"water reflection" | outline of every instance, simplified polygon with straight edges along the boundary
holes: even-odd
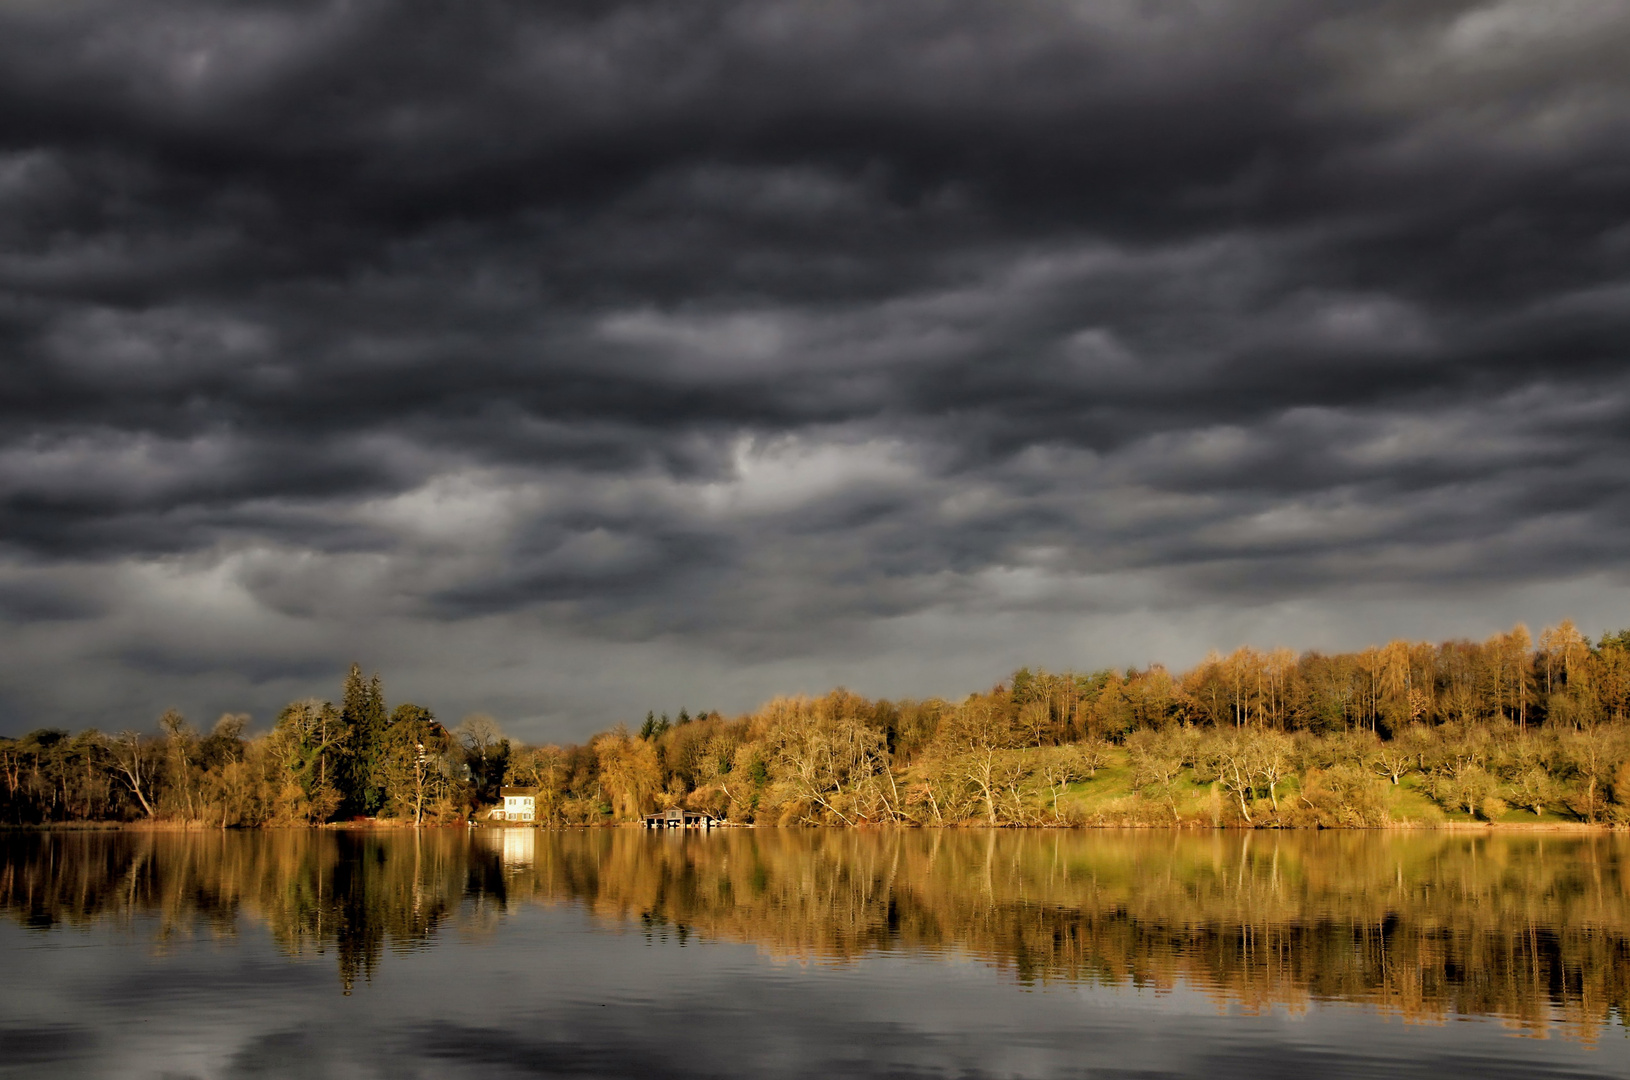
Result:
[[[839,965],[873,953],[973,957],[1027,984],[1066,982],[1168,989],[1186,983],[1244,1011],[1341,1000],[1428,1023],[1458,1014],[1501,1016],[1518,1032],[1594,1039],[1630,1006],[1630,915],[1624,838],[1604,835],[1324,834],[743,830],[711,835],[652,834],[625,830],[558,832],[516,829],[457,832],[46,833],[8,836],[0,869],[0,905],[21,925],[40,928],[153,918],[159,943],[177,935],[231,937],[248,919],[263,923],[287,955],[333,954],[344,991],[374,975],[388,952],[419,949],[448,927],[476,933],[495,930],[518,905],[574,903],[593,913],[606,928],[751,943],[779,959]]]

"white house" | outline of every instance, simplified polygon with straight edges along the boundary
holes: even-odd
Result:
[[[502,789],[503,806],[492,814],[493,819],[521,822],[532,822],[536,820],[536,790],[529,788],[507,787]]]

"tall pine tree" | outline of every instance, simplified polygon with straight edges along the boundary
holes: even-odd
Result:
[[[350,727],[353,743],[352,767],[348,795],[352,812],[375,815],[383,808],[385,798],[383,764],[386,729],[388,725],[380,678],[377,673],[366,680],[359,665],[353,662],[346,678],[342,702],[342,718]]]

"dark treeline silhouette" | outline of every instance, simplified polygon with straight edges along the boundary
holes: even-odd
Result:
[[[521,905],[571,903],[618,928],[638,927],[649,936],[748,942],[777,957],[837,964],[881,952],[980,959],[1027,983],[1061,981],[1167,989],[1183,983],[1248,1009],[1346,1000],[1430,1023],[1455,1015],[1495,1015],[1534,1035],[1557,1029],[1588,1039],[1630,1011],[1630,842],[1623,837],[1431,832],[1316,834],[846,830],[757,830],[689,837],[632,830],[495,830],[423,832],[39,832],[0,837],[0,910],[27,927],[133,925],[138,914],[160,940],[188,933],[228,938],[247,920],[261,921],[288,955],[332,954],[345,989],[376,972],[390,953],[429,944],[443,929],[498,934],[505,914]]]
[[[245,739],[246,717],[225,715],[206,736],[168,712],[157,735],[43,732],[0,742],[6,818],[15,823],[146,818],[218,825],[297,824],[382,816],[418,823],[459,820],[495,802],[502,784],[533,792],[541,824],[608,824],[679,804],[737,822],[762,824],[1362,826],[1462,819],[1630,823],[1630,630],[1589,641],[1566,621],[1534,640],[1522,626],[1483,642],[1395,643],[1349,655],[1239,649],[1176,675],[1162,667],[1059,674],[1021,669],[1005,684],[959,701],[871,701],[841,689],[818,698],[777,698],[744,716],[650,712],[634,734],[621,725],[580,745],[527,747],[509,741],[492,718],[474,715],[450,732],[420,705],[386,706],[380,684],[353,666],[339,704],[305,700],[286,707],[268,735]]]

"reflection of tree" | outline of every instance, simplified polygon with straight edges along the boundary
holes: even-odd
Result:
[[[483,926],[517,900],[575,902],[620,926],[670,927],[707,938],[753,942],[774,955],[837,963],[882,950],[978,956],[1027,982],[1061,980],[1163,988],[1186,982],[1246,1008],[1351,1000],[1427,1022],[1458,1014],[1496,1015],[1527,1031],[1542,1032],[1557,1023],[1585,1037],[1630,1010],[1630,843],[1618,837],[1324,834],[762,830],[679,836],[630,830],[527,831],[531,845],[504,845],[504,833],[271,831],[247,833],[37,833],[0,838],[0,905],[20,923],[40,927],[156,915],[161,939],[188,933],[232,934],[245,916],[263,921],[290,956],[334,952],[344,988],[373,974],[386,952],[421,948],[446,925]]]
[[[463,835],[270,830],[252,833],[45,833],[6,838],[0,904],[28,926],[83,925],[105,918],[125,919],[137,914],[158,914],[161,939],[204,928],[215,934],[232,934],[243,911],[266,922],[279,948],[293,956],[334,951],[346,993],[358,977],[370,978],[387,947],[402,952],[427,944],[469,895],[488,904],[504,902],[496,856],[470,846]]]
[[[882,832],[801,830],[740,832],[686,839],[614,831],[559,835],[537,853],[534,877],[511,882],[545,897],[569,895],[619,923],[681,927],[708,937],[755,942],[775,955],[838,962],[881,950],[976,954],[1027,981],[1070,980],[1167,988],[1183,981],[1250,1008],[1333,1000],[1361,1002],[1417,1020],[1437,1021],[1452,1013],[1499,1015],[1526,1029],[1541,1030],[1556,1019],[1586,1033],[1630,1008],[1630,898],[1626,895],[1629,848],[1617,838],[1465,838],[1448,834],[1242,837],[1233,834]]]

